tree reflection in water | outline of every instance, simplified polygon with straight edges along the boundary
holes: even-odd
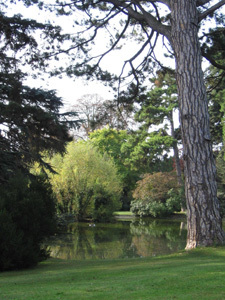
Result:
[[[121,221],[111,224],[104,224],[100,223],[90,227],[88,223],[74,223],[69,225],[67,231],[56,236],[50,239],[48,244],[51,248],[51,256],[58,258],[78,260],[93,259],[111,259],[122,258],[145,257],[172,253],[184,249],[186,241],[186,223],[174,220],[163,220],[141,219],[140,220],[126,221]]]

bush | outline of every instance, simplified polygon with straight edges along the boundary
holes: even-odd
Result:
[[[178,187],[176,175],[174,172],[167,172],[163,173],[159,172],[160,173],[149,174],[145,174],[142,180],[138,181],[137,186],[133,194],[134,199],[131,203],[131,211],[135,214],[141,216],[145,216],[160,217],[167,216],[171,214],[175,211],[180,211],[181,207],[182,193],[181,188]]]
[[[113,217],[113,212],[121,208],[121,203],[119,203],[118,202],[117,195],[110,194],[110,193],[101,186],[97,185],[96,187],[95,185],[95,191],[94,191],[92,200],[93,202],[93,209],[92,216],[93,220],[97,220],[102,222],[106,222],[110,221]],[[118,205],[116,207],[115,204],[118,203]]]
[[[44,260],[48,255],[47,250],[42,248],[41,245],[44,239],[55,232],[55,204],[50,185],[42,178],[34,178],[30,180],[21,174],[17,174],[7,183],[1,186],[0,191],[0,270],[4,270],[19,269],[29,267],[35,265],[40,261]]]

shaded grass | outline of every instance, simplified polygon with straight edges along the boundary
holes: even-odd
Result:
[[[80,261],[73,261],[53,259],[47,260],[34,269],[21,271],[5,272],[0,274],[0,300],[6,300],[10,299],[17,300],[28,300],[37,299],[48,300],[69,299],[81,299],[108,300],[113,299],[130,300],[134,299],[138,300],[161,299],[159,300],[180,299],[210,299],[225,300],[225,247],[197,249],[189,252],[182,252],[168,256],[161,257],[118,260]]]

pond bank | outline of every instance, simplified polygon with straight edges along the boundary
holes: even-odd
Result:
[[[59,227],[62,226],[66,226],[71,223],[78,222],[76,218],[73,214],[60,214],[62,215],[57,215],[57,223]],[[113,215],[115,220],[125,220],[140,219],[140,217],[136,216],[136,215],[129,211],[120,211],[118,212],[114,212],[114,214]],[[175,213],[172,215],[168,217],[164,218],[165,219],[170,219],[185,220],[186,218],[186,214],[182,212],[180,213]],[[86,222],[91,222],[91,220],[86,220]],[[148,217],[143,217],[143,220],[147,218]]]
[[[114,218],[118,220],[125,219],[133,219],[137,218],[135,219],[141,218],[137,216],[131,212],[124,212],[120,211],[122,212],[115,212],[114,214]],[[184,220],[185,222],[186,218],[186,214],[185,212],[181,212],[179,213],[175,213],[167,217],[163,218],[164,219],[171,219]],[[149,217],[143,217],[143,220],[147,218]],[[153,217],[152,219],[154,219]]]

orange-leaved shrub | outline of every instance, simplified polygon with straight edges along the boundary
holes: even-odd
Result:
[[[177,177],[175,172],[159,172],[151,174],[144,174],[143,179],[137,182],[137,186],[133,193],[133,197],[134,199],[131,204],[131,211],[137,215],[144,216],[148,216],[157,217],[166,216],[171,214],[175,211],[180,211],[180,207],[183,195],[182,196],[183,191],[179,186],[177,181]]]

